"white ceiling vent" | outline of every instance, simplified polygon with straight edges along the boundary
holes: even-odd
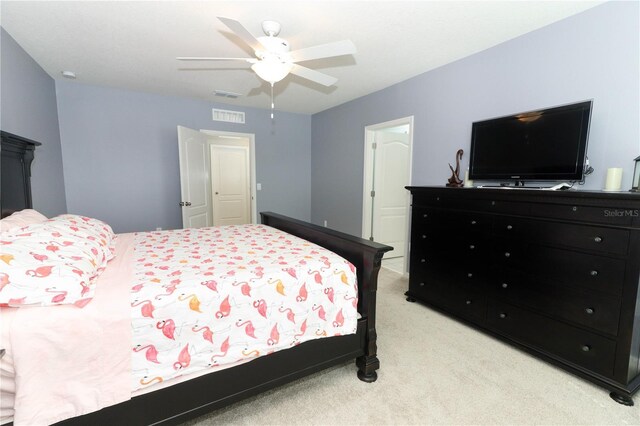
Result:
[[[213,121],[218,121],[245,124],[245,113],[240,111],[234,111],[218,109],[212,109],[213,115]]]
[[[236,99],[241,96],[242,96],[242,94],[228,91],[220,90],[217,89],[213,92],[215,96],[220,97],[224,97],[232,99]]]

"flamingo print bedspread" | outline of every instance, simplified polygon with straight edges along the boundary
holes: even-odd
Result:
[[[264,225],[243,225],[142,233],[136,234],[134,277],[131,292],[133,342],[132,365],[133,391],[183,375],[247,360],[321,337],[355,333],[357,324],[357,288],[355,267],[341,257],[314,244]]]

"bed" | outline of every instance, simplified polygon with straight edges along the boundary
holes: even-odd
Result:
[[[59,424],[176,424],[337,364],[355,359],[358,377],[365,382],[376,381],[379,362],[377,355],[375,317],[377,277],[383,255],[390,247],[378,244],[274,213],[265,212],[260,215],[262,224],[275,229],[316,244],[344,258],[354,266],[357,279],[357,317],[354,324],[355,333],[306,341],[235,366],[196,377],[165,387],[139,394],[128,400],[85,415],[64,420]],[[22,205],[3,206],[3,217],[12,211],[30,207],[31,200],[27,198]],[[5,189],[3,185],[3,199],[5,199]]]

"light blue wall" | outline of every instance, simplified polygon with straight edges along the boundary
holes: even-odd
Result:
[[[63,142],[64,171],[69,212],[83,214],[103,219],[113,226],[116,232],[151,230],[160,227],[167,229],[181,227],[180,186],[176,125],[199,129],[255,133],[257,181],[262,184],[262,190],[256,193],[258,212],[270,210],[304,220],[310,220],[310,138],[311,116],[276,111],[274,123],[270,118],[270,111],[237,107],[184,98],[172,97],[82,84],[78,82],[58,81],[56,84],[61,137]],[[246,125],[213,122],[212,107],[244,111],[246,115]]]
[[[0,84],[0,126],[2,130],[43,143],[35,152],[35,157],[32,167],[32,195],[34,208],[50,217],[66,212],[66,203],[60,138],[54,81],[15,41],[4,29],[0,27],[0,51],[1,55]]]
[[[624,167],[623,188],[631,188],[632,158],[640,155],[640,131],[639,2],[614,2],[598,6],[587,11],[380,91],[314,115],[312,119],[312,221],[319,224],[326,219],[331,227],[357,235],[361,234],[364,126],[411,115],[415,116],[412,185],[444,185],[450,174],[447,164],[455,162],[455,152],[459,147],[465,150],[463,165],[466,170],[470,145],[471,122],[478,120],[588,99],[594,99],[588,154],[595,171],[581,189],[603,189],[607,167]]]
[[[624,187],[630,187],[631,159],[640,153],[639,106],[639,2],[611,2],[375,93],[312,116],[277,113],[274,126],[266,110],[218,106],[247,112],[247,125],[222,124],[211,121],[213,103],[84,85],[78,82],[59,81],[55,82],[2,30],[1,129],[43,142],[33,166],[34,206],[49,215],[70,211],[100,217],[112,223],[118,232],[180,226],[179,191],[176,126],[256,133],[257,178],[264,188],[258,195],[258,209],[275,211],[320,223],[326,219],[331,227],[359,235],[361,228],[364,126],[411,115],[415,115],[413,185],[439,185],[445,183],[457,147],[468,151],[462,163],[466,167],[472,121],[591,98],[594,108],[588,155],[597,172],[587,178],[585,189],[602,189],[606,167],[625,167]],[[64,157],[64,179],[61,172]]]

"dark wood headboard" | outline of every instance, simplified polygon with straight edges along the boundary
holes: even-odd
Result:
[[[33,160],[35,147],[42,144],[4,131],[0,131],[1,136],[0,153],[0,209],[1,217],[5,217],[16,211],[32,207],[31,186],[30,180],[31,172],[31,164]]]

